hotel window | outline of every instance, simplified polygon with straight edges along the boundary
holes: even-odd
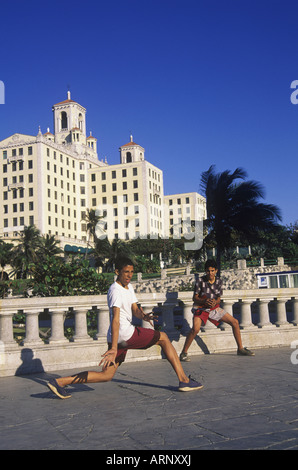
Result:
[[[61,111],[61,128],[63,129],[67,129],[67,114],[64,110],[62,113]]]
[[[30,160],[28,162],[28,169],[32,169],[33,167],[33,162],[34,161]]]
[[[128,170],[124,169],[122,171],[122,177],[126,177],[127,175],[127,171]]]
[[[115,179],[116,177],[116,171],[112,171],[112,178]]]
[[[4,150],[3,153],[3,159],[7,159],[7,150]]]
[[[33,151],[33,150],[31,146],[29,146],[28,149],[28,155],[32,155]]]
[[[133,176],[137,176],[138,172],[138,169],[137,168],[133,168]]]
[[[113,183],[112,186],[112,191],[117,191],[117,183]]]

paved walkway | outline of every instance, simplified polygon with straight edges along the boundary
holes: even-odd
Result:
[[[18,377],[0,378],[0,449],[52,449],[57,450],[76,449],[81,450],[94,449],[110,451],[124,450],[175,451],[183,454],[194,450],[298,449],[298,365],[291,364],[291,348],[256,350],[256,357],[239,357],[233,353],[195,356],[190,363],[184,363],[185,370],[204,384],[203,390],[186,393],[178,392],[176,376],[166,360],[126,363],[119,368],[112,382],[102,384],[80,385],[70,387],[72,398],[65,400],[57,399],[43,383],[51,376],[57,377],[61,372]]]

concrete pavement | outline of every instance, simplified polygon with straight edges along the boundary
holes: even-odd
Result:
[[[78,385],[69,387],[73,397],[62,401],[54,396],[44,384],[47,379],[75,372],[79,370],[0,378],[0,449],[12,450],[17,449],[70,450],[141,451],[177,451],[181,454],[197,450],[298,449],[298,365],[291,362],[292,349],[288,348],[257,349],[255,357],[240,357],[233,353],[192,356],[191,362],[183,364],[185,371],[204,384],[203,390],[186,393],[178,392],[176,375],[166,360],[124,363],[118,370],[112,382],[102,384]]]

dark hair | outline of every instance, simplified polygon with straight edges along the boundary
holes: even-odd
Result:
[[[206,261],[205,266],[205,271],[210,267],[212,267],[216,269],[217,269],[217,264],[215,260],[211,259],[210,259]]]
[[[130,266],[134,266],[134,264],[132,260],[130,258],[126,257],[120,257],[116,259],[115,264],[115,269],[119,270],[119,271],[124,267],[128,265]]]

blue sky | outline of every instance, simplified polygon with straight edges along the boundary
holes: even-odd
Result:
[[[69,86],[72,98],[87,108],[87,128],[98,140],[99,159],[107,157],[109,164],[119,163],[119,147],[128,142],[131,132],[135,141],[144,147],[146,159],[163,170],[165,195],[199,190],[201,173],[214,164],[218,172],[243,167],[251,180],[259,181],[265,188],[265,202],[278,205],[282,212],[284,225],[293,223],[298,219],[297,198],[298,160],[298,106],[291,103],[291,83],[298,78],[298,0],[113,0],[49,2],[12,0],[1,5],[0,56],[0,79],[5,85],[5,104],[0,104],[0,141],[15,132],[37,135],[39,125],[44,133],[48,127],[53,130],[52,105],[65,99]]]

